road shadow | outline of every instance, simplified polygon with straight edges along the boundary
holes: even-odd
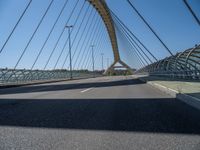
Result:
[[[42,92],[58,91],[65,90],[82,89],[94,87],[100,88],[98,87],[105,87],[120,86],[135,85],[140,84],[144,84],[146,83],[137,79],[128,79],[126,80],[109,81],[107,82],[99,82],[81,83],[67,83],[67,81],[66,80],[66,84],[59,84],[59,82],[56,84],[42,84],[35,86],[27,86],[18,88],[14,88],[0,89],[0,95],[9,94],[27,93]]]
[[[199,98],[200,100],[200,92],[198,93],[189,93],[187,94],[193,97]]]
[[[34,127],[41,128],[71,129],[92,130],[124,131],[127,132],[141,132],[164,133],[193,134],[200,134],[200,111],[178,100],[164,98],[166,99],[66,99],[62,100],[54,99],[41,99],[37,100],[29,99],[24,100],[2,99],[0,101],[0,126]]]

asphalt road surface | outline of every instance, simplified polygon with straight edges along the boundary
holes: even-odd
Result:
[[[100,77],[102,78],[77,80],[72,81],[21,87],[0,90],[0,150],[200,150],[200,111],[185,104],[138,80],[131,77]]]

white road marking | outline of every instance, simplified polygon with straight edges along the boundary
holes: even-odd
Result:
[[[93,89],[94,88],[90,88],[86,89],[80,92],[83,93],[84,93]]]

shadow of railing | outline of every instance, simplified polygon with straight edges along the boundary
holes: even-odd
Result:
[[[193,134],[200,134],[200,111],[182,102],[175,99],[168,99],[165,98],[161,99],[66,99],[62,100],[54,99],[41,99],[37,100],[29,99],[24,100],[2,99],[0,101],[0,126],[34,127],[41,128],[54,128],[71,129],[94,130],[124,131],[129,132],[141,132],[164,133]]]
[[[143,84],[146,83],[136,79],[128,79],[126,80],[111,81],[107,82],[97,82],[79,83],[72,83],[60,84],[59,82],[56,84],[42,84],[35,86],[29,86],[23,87],[16,89],[17,88],[11,89],[13,88],[8,89],[4,89],[0,90],[0,95],[7,94],[27,93],[42,92],[57,91],[66,90],[81,89],[95,87],[99,88],[102,87],[122,86],[131,85]]]

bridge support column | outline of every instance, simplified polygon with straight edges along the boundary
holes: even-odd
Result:
[[[130,68],[132,67],[130,67],[124,62],[120,60],[116,61],[113,62],[115,63],[112,63],[110,67],[104,72],[104,75],[108,75],[113,73],[115,69],[115,66],[117,63],[121,64],[123,68],[127,69],[131,74],[133,74],[133,70]]]

